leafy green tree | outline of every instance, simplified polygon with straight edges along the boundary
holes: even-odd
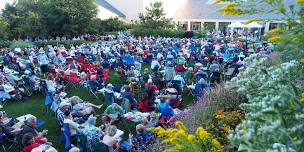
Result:
[[[87,30],[89,24],[93,21],[97,14],[97,7],[95,1],[96,0],[50,0],[47,4],[48,9],[47,7],[46,21],[48,26],[50,26],[49,33],[54,34],[75,35],[84,34]]]
[[[164,8],[163,10],[162,3],[160,2],[154,2],[156,3],[151,3],[149,7],[146,7],[146,12],[142,15],[139,16],[140,20],[140,25],[145,27],[148,28],[154,29],[163,28],[173,28],[174,26],[171,19],[165,17]]]
[[[12,38],[19,38],[32,37],[43,36],[52,35],[50,36],[59,35],[79,35],[88,32],[89,25],[93,23],[96,18],[97,13],[96,4],[94,0],[19,0],[11,5],[7,4],[2,14],[3,18],[8,22],[11,35]]]
[[[8,30],[9,24],[2,18],[4,17],[0,17],[0,40],[4,40],[8,38]]]

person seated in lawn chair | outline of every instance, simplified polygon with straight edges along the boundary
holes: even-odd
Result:
[[[132,150],[137,151],[145,151],[148,145],[153,144],[155,142],[156,138],[156,134],[152,132],[148,131],[147,131],[145,126],[141,124],[137,124],[139,125],[136,125],[136,134],[134,137],[131,133],[129,136],[129,140],[130,138],[133,148],[132,146]]]
[[[87,141],[86,145],[89,152],[94,152],[93,143],[97,141],[100,142],[101,137],[105,136],[104,135],[104,132],[102,131],[100,127],[96,127],[96,117],[95,117],[92,115],[90,115],[88,119],[85,123],[85,127],[83,129],[79,129],[79,132],[84,135],[86,136]]]
[[[122,93],[122,97],[123,99],[127,99],[127,101],[128,101],[130,105],[130,109],[135,110],[133,109],[137,109],[137,102],[135,98],[133,93],[131,92],[131,88],[129,86],[125,86],[125,92]]]
[[[77,143],[77,132],[79,128],[84,128],[85,126],[84,124],[80,124],[76,123],[73,117],[71,112],[69,111],[65,111],[64,114],[64,118],[63,122],[64,124],[68,124],[70,133],[71,141],[72,144],[76,145]]]
[[[31,75],[31,72],[27,70],[24,72],[24,75],[22,75],[22,79],[24,83],[25,87],[27,87],[32,90],[37,90],[39,86],[39,82],[40,78],[34,75]]]
[[[109,150],[109,152],[119,152],[120,146],[120,140],[122,139],[117,139],[119,138],[115,137],[117,130],[117,128],[118,127],[110,125],[112,126],[109,126],[106,130],[105,134],[102,140],[102,144],[103,143],[108,146]]]
[[[85,102],[77,96],[73,96],[67,100],[69,101],[67,102],[71,103],[72,108],[72,112],[75,114],[82,116],[88,116],[94,113],[95,114],[94,108],[100,109],[103,105],[97,105],[87,102]]]
[[[13,126],[17,123],[16,119],[8,117],[5,111],[0,111],[0,130],[7,135],[5,136],[8,137],[10,139],[14,139],[17,133],[21,133],[19,132],[23,130],[19,127],[23,127],[21,126],[16,127],[18,128],[13,128]]]
[[[21,128],[23,128],[21,134],[21,135],[23,138],[25,134],[30,133],[34,136],[34,140],[36,141],[47,142],[47,138],[45,138],[46,134],[47,136],[48,130],[43,130],[42,132],[38,132],[35,127],[37,123],[37,118],[35,116],[32,116],[28,117],[25,121],[25,125]]]
[[[91,75],[90,80],[88,82],[89,87],[93,92],[97,92],[99,90],[103,88],[104,84],[103,85],[103,80],[101,79],[97,79],[96,75]]]
[[[110,105],[116,101],[116,99],[117,99],[119,98],[115,96],[115,92],[113,90],[113,86],[112,84],[108,84],[106,88],[102,90],[102,92],[104,96],[104,101],[105,105],[109,106]]]
[[[57,152],[57,150],[51,146],[52,144],[52,143],[44,141],[36,140],[33,134],[32,133],[29,133],[25,134],[22,138],[23,152]]]
[[[192,93],[193,96],[195,101],[196,101],[202,97],[203,97],[203,94],[204,96],[206,90],[208,87],[208,85],[206,81],[204,81],[206,80],[202,78],[194,85],[189,85],[188,87]]]
[[[112,104],[108,106],[104,112],[104,115],[109,117],[111,120],[110,119],[110,124],[113,124],[118,121],[121,120],[122,117],[125,112],[124,111],[122,107],[116,103],[112,103]]]
[[[130,89],[129,91],[133,94],[135,98],[138,98],[139,93],[140,89],[140,86],[138,85],[140,85],[138,81],[138,78],[132,78],[131,81],[128,86]]]
[[[162,96],[158,96],[157,99],[159,99],[157,105],[156,104],[157,111],[161,113],[160,117],[159,118],[159,124],[164,127],[166,126],[166,123],[174,114],[173,108],[171,107],[168,99],[169,97],[165,95],[160,95]]]

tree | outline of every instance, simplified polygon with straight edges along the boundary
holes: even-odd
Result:
[[[50,34],[55,35],[61,34],[68,35],[76,35],[83,34],[87,31],[88,27],[89,24],[96,18],[97,12],[97,7],[94,0],[50,0],[47,4],[47,9],[48,14],[46,14],[46,21],[48,26],[50,26],[49,31]]]
[[[145,27],[148,28],[154,29],[165,28],[170,28],[174,27],[174,26],[171,21],[171,19],[166,18],[165,15],[163,7],[161,2],[150,3],[150,7],[146,7],[146,12],[142,15],[139,16],[140,20],[140,25]]]
[[[83,34],[89,31],[89,25],[96,19],[97,13],[97,8],[96,4],[94,0],[19,0],[14,3],[10,5],[8,3],[5,7],[2,14],[3,18],[8,22],[9,26],[9,30],[11,34],[11,38],[24,38],[29,37],[33,38],[39,36],[45,36],[49,35],[53,36],[60,35],[78,35]]]
[[[3,17],[0,17],[0,40],[4,40],[8,38],[8,30],[9,24],[5,21]]]

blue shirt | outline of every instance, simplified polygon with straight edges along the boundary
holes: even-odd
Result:
[[[42,65],[47,65],[49,63],[48,60],[47,56],[44,54],[40,54],[38,57],[39,64]]]
[[[161,114],[161,117],[172,116],[173,114],[173,110],[168,101],[164,102],[160,102],[157,104],[157,108]]]

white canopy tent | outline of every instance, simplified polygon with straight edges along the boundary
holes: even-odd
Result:
[[[232,37],[234,29],[237,28],[239,28],[244,29],[246,26],[240,22],[235,22],[233,23],[229,25],[228,24],[228,28],[230,28],[231,32],[230,36]]]
[[[252,22],[252,23],[246,25],[247,28],[259,28],[257,29],[263,28],[263,26],[256,22]]]
[[[228,27],[233,29],[234,28],[244,28],[247,26],[243,24],[240,22],[235,22],[229,25],[228,26]]]

